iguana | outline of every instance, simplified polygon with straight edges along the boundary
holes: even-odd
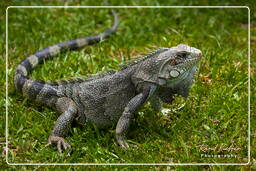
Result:
[[[88,78],[67,79],[55,82],[46,82],[32,79],[27,76],[37,65],[52,57],[62,52],[79,49],[87,45],[91,45],[97,43],[106,38],[116,31],[118,24],[118,17],[116,13],[113,13],[114,17],[114,23],[112,27],[101,34],[60,43],[41,50],[23,60],[18,66],[15,73],[14,80],[15,86],[17,91],[22,92],[24,96],[37,102],[54,108],[61,113],[56,122],[51,134],[48,139],[48,145],[53,144],[57,144],[57,148],[60,152],[64,149],[70,148],[70,145],[65,141],[64,137],[71,127],[72,121],[77,121],[84,124],[90,122],[101,128],[105,128],[116,125],[116,139],[118,144],[122,147],[130,147],[124,138],[127,131],[136,111],[148,100],[156,110],[160,108],[160,100],[170,103],[173,99],[173,94],[179,94],[185,97],[188,97],[188,92],[193,80],[194,74],[197,68],[197,64],[202,54],[200,50],[183,44],[169,48],[161,48],[134,62],[132,62],[119,70],[105,74],[100,74],[94,77]]]

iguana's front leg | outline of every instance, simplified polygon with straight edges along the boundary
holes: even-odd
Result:
[[[148,86],[143,88],[143,91],[130,100],[126,107],[125,107],[124,111],[121,116],[117,124],[116,129],[116,138],[118,143],[121,147],[128,148],[129,146],[125,139],[125,134],[127,131],[129,127],[131,120],[132,118],[133,120],[134,113],[148,98],[152,93],[155,89],[155,86]]]
[[[62,151],[61,149],[62,147],[65,149],[72,147],[66,142],[65,141],[63,137],[64,137],[66,133],[70,130],[71,126],[72,123],[77,113],[77,107],[75,103],[69,98],[64,97],[59,99],[58,100],[56,104],[57,109],[62,113],[57,120],[55,124],[55,126],[52,132],[51,136],[49,136],[47,145],[53,144],[51,143],[57,144],[58,151],[60,152]]]

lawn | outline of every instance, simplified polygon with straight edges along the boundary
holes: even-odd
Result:
[[[109,9],[85,8],[46,8],[42,9],[24,8],[8,8],[8,133],[9,147],[8,162],[13,163],[248,163],[248,8],[227,8],[223,9],[213,8],[122,8],[116,9],[120,19],[120,24],[116,34],[98,44],[90,46],[78,51],[70,51],[40,65],[30,74],[31,78],[43,80],[52,80],[89,75],[112,69],[119,69],[121,64],[131,59],[135,59],[148,53],[158,47],[171,47],[183,43],[200,49],[203,53],[203,57],[188,99],[185,106],[182,110],[170,112],[166,115],[154,112],[147,103],[137,112],[137,116],[130,129],[127,138],[130,143],[136,144],[137,148],[124,149],[116,145],[114,134],[115,129],[101,130],[91,125],[74,127],[66,139],[73,148],[59,155],[55,146],[45,147],[49,135],[59,114],[50,108],[36,104],[15,91],[13,80],[15,69],[21,60],[41,49],[60,42],[97,34],[111,26],[113,19]],[[166,108],[175,109],[185,102],[178,96],[172,105],[163,104]],[[231,157],[210,157],[215,155],[231,155]],[[5,73],[0,74],[1,80],[4,84]],[[3,107],[5,100],[1,99],[0,103]],[[4,96],[4,88],[2,88],[1,96]],[[4,126],[1,122],[1,129],[4,130]],[[1,134],[1,141],[5,138]],[[0,69],[5,69],[3,64]],[[254,93],[251,97],[255,100]],[[250,167],[245,165],[244,169]],[[6,62],[1,58],[2,63]]]

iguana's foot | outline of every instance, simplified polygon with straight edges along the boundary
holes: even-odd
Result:
[[[125,140],[124,136],[120,135],[117,134],[116,137],[118,144],[119,145],[123,148],[127,148],[132,147],[133,148],[137,148],[137,145],[133,144],[126,143],[128,142]]]
[[[66,142],[65,142],[64,138],[57,136],[49,136],[48,140],[48,144],[45,146],[48,146],[52,144],[57,144],[57,148],[60,153],[62,152],[62,147],[66,150],[67,148],[71,148],[71,146]]]
[[[129,148],[129,145],[126,141],[123,135],[117,134],[116,135],[117,142],[121,147],[125,148]]]

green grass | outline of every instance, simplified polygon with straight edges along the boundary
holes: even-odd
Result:
[[[118,64],[145,54],[158,47],[172,47],[184,43],[202,50],[204,55],[200,65],[200,69],[196,76],[196,81],[191,90],[186,106],[180,111],[167,115],[155,114],[148,104],[140,109],[127,137],[130,143],[136,144],[138,148],[123,149],[115,144],[114,129],[106,130],[100,130],[90,125],[83,127],[76,127],[72,129],[71,133],[66,139],[72,147],[72,151],[67,151],[62,154],[58,153],[56,147],[45,147],[49,135],[59,114],[52,109],[35,104],[31,101],[26,99],[15,91],[13,82],[14,70],[23,58],[41,49],[60,42],[86,36],[92,35],[103,31],[112,24],[112,17],[107,9],[19,9],[9,8],[8,13],[8,80],[8,101],[9,163],[167,163],[171,162],[178,163],[246,163],[248,150],[248,61],[247,57],[248,51],[247,8],[235,9],[117,9],[120,19],[120,25],[116,34],[101,43],[85,48],[79,51],[68,52],[36,68],[30,76],[35,79],[50,80],[94,74],[104,70],[120,68]],[[234,154],[237,158],[204,158],[199,155],[204,154],[200,149],[203,144],[209,147],[239,147],[238,151],[207,152],[206,154]],[[175,108],[183,102],[179,98],[171,105],[165,105],[170,108]],[[4,85],[5,76],[3,72],[0,77]],[[5,100],[1,99],[0,104],[4,107]],[[4,88],[1,87],[1,95],[4,96]],[[252,93],[252,103],[256,96]],[[210,168],[223,169],[217,166]],[[194,168],[186,166],[187,170]],[[4,124],[0,127],[4,131]],[[165,167],[157,167],[162,170]],[[255,136],[255,132],[251,133]]]

